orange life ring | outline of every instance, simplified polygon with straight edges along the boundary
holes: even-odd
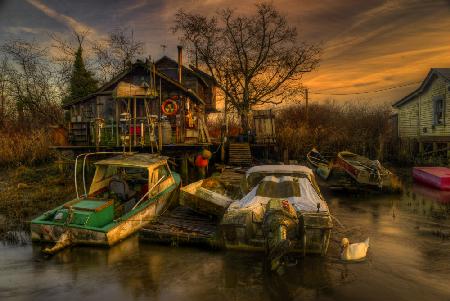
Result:
[[[175,97],[178,98],[178,96],[175,96],[164,101],[161,106],[161,109],[164,115],[169,116],[175,115],[178,111],[178,105],[176,101],[174,99]]]

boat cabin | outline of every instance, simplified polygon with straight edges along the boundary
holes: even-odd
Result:
[[[173,176],[167,163],[167,157],[145,154],[134,154],[130,156],[120,155],[112,158],[99,161],[95,163],[96,169],[87,197],[92,198],[113,199],[121,204],[116,212],[117,216],[129,211],[140,202],[149,197],[153,197],[162,192],[175,183]]]

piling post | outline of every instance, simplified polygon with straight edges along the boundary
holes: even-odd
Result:
[[[433,163],[437,163],[437,162],[441,163],[440,160],[441,162],[440,158],[441,159],[439,154],[438,153],[438,147],[437,142],[433,142],[432,146],[433,148],[433,152],[432,157]]]
[[[448,141],[446,145],[447,153],[447,165],[450,166],[450,144]]]
[[[289,163],[289,155],[288,148],[285,148],[283,151],[283,160],[284,164],[288,165]]]
[[[424,144],[423,142],[419,142],[419,157],[421,162],[425,161],[424,160]]]
[[[188,162],[188,155],[186,154],[184,154],[182,158],[181,167],[181,176],[183,183],[187,184],[189,179]]]

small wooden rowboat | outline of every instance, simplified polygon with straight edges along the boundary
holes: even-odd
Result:
[[[327,159],[315,148],[312,149],[312,150],[307,153],[307,161],[309,166],[315,168],[319,167],[319,165],[328,165],[329,163]]]
[[[325,180],[329,177],[331,170],[333,166],[333,162],[329,162],[316,148],[313,148],[307,155],[307,160],[308,166],[312,168],[317,174],[320,177]]]
[[[363,156],[359,155],[347,151],[343,151],[338,153],[335,164],[340,167],[357,182],[362,185],[377,186],[381,188],[386,187],[392,187],[393,174],[387,169],[382,166],[378,160],[371,160]]]
[[[33,241],[56,242],[55,246],[43,252],[53,253],[69,245],[84,244],[110,246],[131,235],[164,212],[171,202],[177,198],[181,181],[179,175],[171,171],[167,163],[167,157],[147,154],[126,154],[96,162],[96,171],[88,193],[85,188],[84,194],[79,197],[77,188],[77,198],[45,213],[31,221],[31,237]]]
[[[425,184],[432,187],[442,190],[450,190],[450,169],[445,167],[413,167],[413,176],[414,180]]]
[[[221,217],[233,200],[224,194],[225,190],[222,183],[213,179],[205,179],[190,184],[180,189],[180,205],[188,207],[199,213]]]

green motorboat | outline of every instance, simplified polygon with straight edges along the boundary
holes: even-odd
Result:
[[[167,157],[151,154],[123,154],[96,162],[96,170],[88,192],[86,188],[84,173],[86,159],[88,155],[84,155],[83,170],[83,178],[84,194],[79,196],[76,177],[75,182],[77,193],[77,198],[66,203],[41,215],[31,222],[31,236],[33,241],[56,242],[55,246],[50,249],[46,249],[48,253],[52,253],[68,245],[79,244],[102,245],[110,246],[134,233],[153,220],[165,211],[173,200],[177,200],[181,181],[179,174],[171,171],[167,163]]]

